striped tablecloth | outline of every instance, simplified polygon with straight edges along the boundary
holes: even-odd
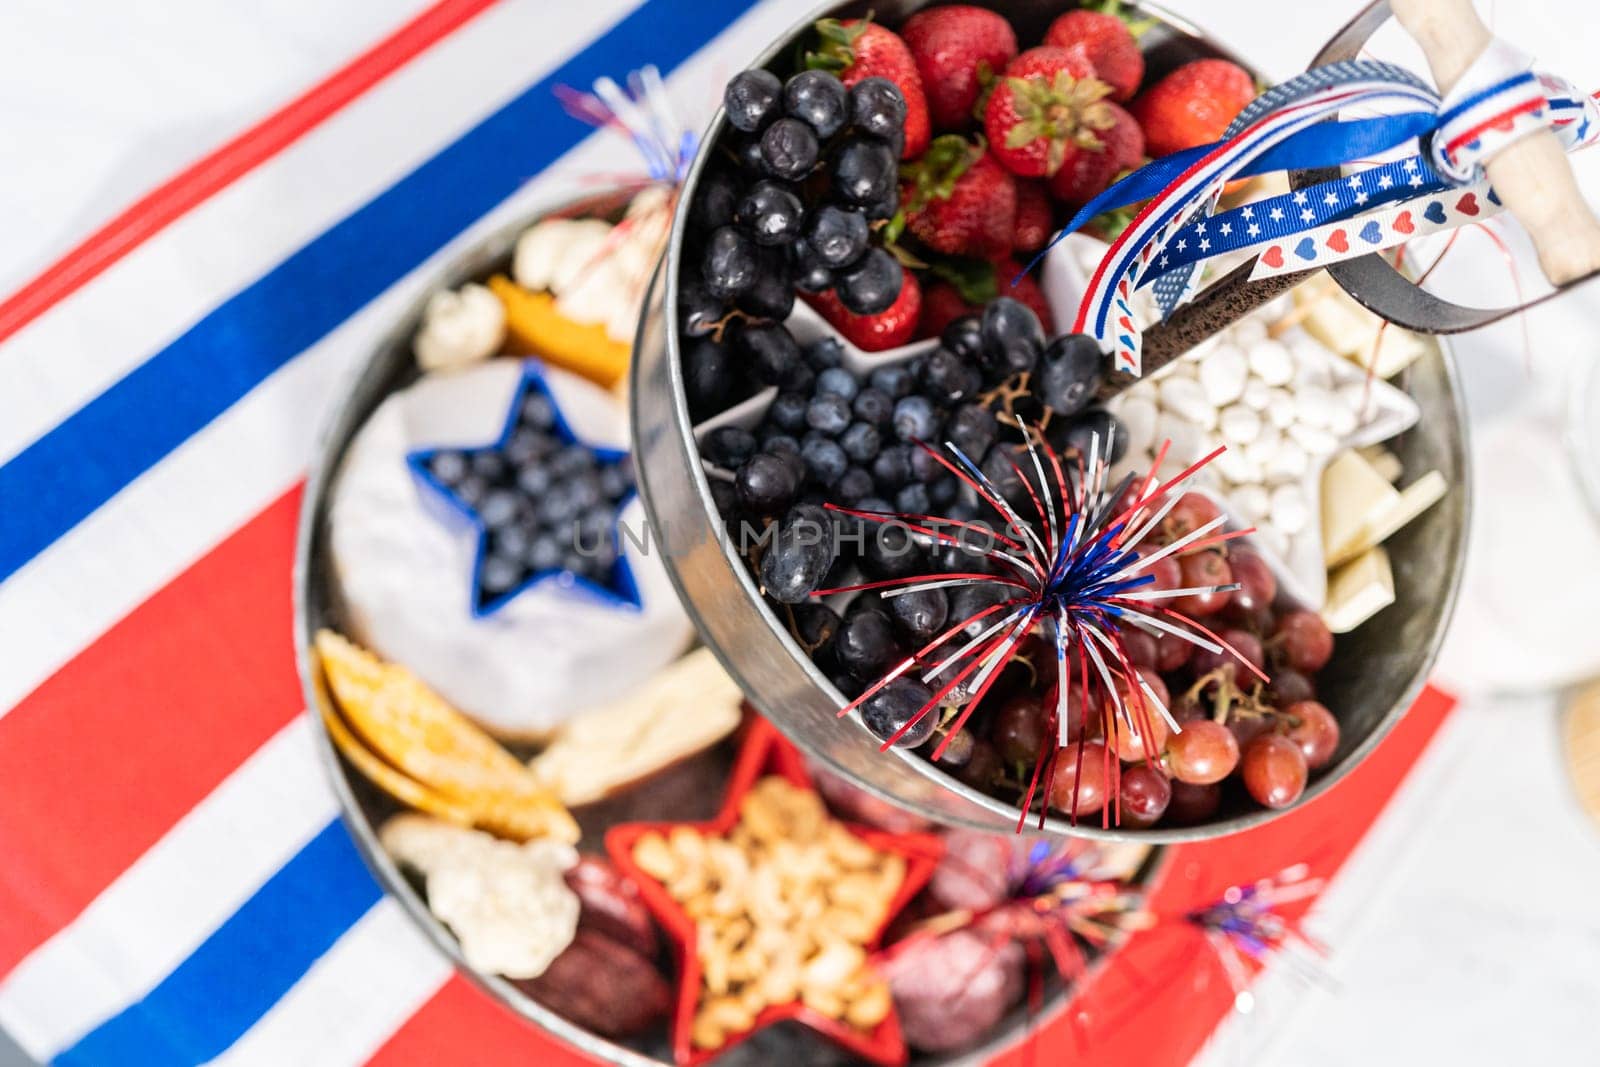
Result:
[[[291,645],[290,564],[303,477],[322,415],[378,335],[453,248],[587,177],[636,167],[629,145],[566,117],[550,90],[657,63],[687,115],[704,117],[727,76],[803,12],[797,0],[438,0],[309,90],[158,186],[0,302],[0,780],[0,1022],[37,1058],[77,1064],[272,1063],[577,1062],[453,974],[363,868],[314,757]],[[1441,703],[1363,786],[1372,807],[1346,831],[1318,830],[1336,866],[1444,712]],[[1181,1059],[1197,1047],[1221,1010],[1212,999],[1169,1053]]]

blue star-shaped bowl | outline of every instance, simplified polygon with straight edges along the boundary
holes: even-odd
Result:
[[[523,406],[530,395],[540,394],[548,401],[554,424],[547,430],[542,430],[562,446],[579,446],[592,452],[601,471],[623,466],[629,455],[624,451],[587,445],[571,429],[537,362],[527,359],[500,435],[495,442],[479,447],[435,447],[408,452],[405,462],[426,489],[447,505],[451,512],[471,523],[476,538],[469,596],[472,615],[477,619],[492,616],[528,589],[549,583],[590,596],[611,607],[636,610],[642,606],[638,587],[621,548],[617,517],[637,493],[630,476],[626,490],[615,502],[607,535],[615,558],[603,583],[559,566],[534,570],[531,563],[520,561],[523,576],[505,591],[490,594],[485,588],[483,578],[490,545],[490,528],[476,505],[463,498],[455,489],[435,475],[432,462],[442,453],[459,453],[471,467],[474,456],[495,455],[511,474],[508,482],[489,487],[514,493],[531,510],[539,500],[518,485],[515,476],[519,465],[506,455],[508,446],[523,424]],[[578,519],[568,519],[567,538]]]

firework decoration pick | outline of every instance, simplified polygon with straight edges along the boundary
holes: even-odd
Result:
[[[1254,998],[1248,988],[1253,972],[1275,958],[1291,966],[1294,974],[1308,981],[1327,982],[1321,962],[1327,950],[1304,933],[1297,919],[1282,915],[1279,908],[1313,897],[1323,889],[1324,879],[1307,877],[1309,871],[1303,863],[1249,885],[1230,887],[1219,900],[1188,915],[1187,919],[1201,929],[1217,955],[1235,993],[1235,1009],[1244,1014],[1254,1009]]]
[[[1003,528],[927,515],[869,512],[828,503],[828,509],[869,522],[897,524],[928,544],[957,547],[982,559],[996,573],[973,571],[902,577],[817,591],[816,596],[875,589],[886,599],[931,589],[987,584],[997,592],[996,602],[957,622],[896,665],[838,712],[842,718],[902,679],[919,679],[926,695],[918,711],[884,743],[885,750],[939,708],[960,706],[933,758],[938,759],[1024,643],[1037,632],[1053,647],[1056,666],[1053,742],[1041,753],[1021,804],[1020,831],[1036,795],[1050,796],[1061,753],[1072,753],[1081,766],[1091,693],[1106,700],[1105,734],[1114,743],[1123,730],[1136,737],[1152,737],[1154,716],[1159,715],[1174,733],[1183,729],[1134,667],[1121,639],[1124,626],[1172,636],[1214,653],[1224,649],[1265,682],[1263,673],[1213,632],[1161,604],[1173,598],[1233,590],[1236,585],[1155,590],[1150,566],[1170,556],[1216,545],[1254,532],[1224,530],[1221,515],[1154,552],[1142,553],[1136,546],[1167,516],[1193,475],[1223,452],[1222,447],[1158,485],[1157,473],[1166,456],[1163,446],[1147,475],[1110,485],[1111,442],[1094,435],[1087,453],[1069,471],[1038,429],[1017,418],[1026,466],[1011,465],[1033,515],[1027,520],[961,448],[946,442],[948,456],[925,444],[918,444],[997,514]],[[1106,774],[1114,798],[1121,765],[1107,750]],[[1077,686],[1077,721],[1071,721],[1073,686]],[[1110,804],[1102,813],[1102,826],[1113,817]]]
[[[655,182],[677,185],[685,178],[698,146],[697,137],[680,124],[657,67],[650,65],[630,73],[626,91],[610,77],[599,77],[593,84],[593,92],[586,93],[563,85],[556,86],[554,91],[563,108],[572,116],[599,128],[618,128],[631,138],[643,157],[648,178]]]

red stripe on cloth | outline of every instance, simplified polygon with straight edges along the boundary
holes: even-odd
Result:
[[[291,573],[301,492],[298,486],[274,502],[71,660],[0,720],[0,930],[0,977],[62,928],[303,707],[292,638]]]
[[[0,343],[7,339],[198,204],[280,152],[356,98],[494,2],[490,0],[441,0],[280,110],[201,159],[129,206],[0,304]]]
[[[991,1061],[992,1067],[1016,1067],[1069,1061],[1080,1067],[1178,1067],[1190,1063],[1234,1004],[1234,992],[1223,969],[1202,935],[1181,917],[1218,899],[1228,887],[1266,877],[1303,861],[1312,877],[1332,878],[1359,844],[1454,707],[1453,698],[1429,686],[1381,745],[1349,776],[1317,800],[1255,830],[1201,844],[1179,846],[1169,850],[1158,884],[1150,892],[1149,907],[1164,920],[1153,929],[1133,936],[1075,996],[1065,1010],[1040,1026],[1032,1038]],[[1285,914],[1302,915],[1309,901]]]
[[[459,974],[453,974],[443,987],[393,1034],[368,1062],[383,1067],[464,1063],[528,1063],[546,1067],[589,1067],[599,1061],[587,1057],[523,1020]]]

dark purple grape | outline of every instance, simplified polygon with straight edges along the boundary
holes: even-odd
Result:
[[[841,622],[839,615],[824,603],[813,600],[794,605],[792,611],[797,639],[814,655],[831,641]]]
[[[937,402],[946,405],[954,405],[970,399],[977,395],[982,386],[982,376],[976,365],[970,363],[941,346],[929,355],[922,374],[922,387],[924,392]]]
[[[881,522],[868,528],[861,556],[862,566],[871,577],[878,579],[903,577],[917,572],[925,563],[924,553],[906,526],[897,522]]]
[[[765,70],[752,69],[742,71],[729,80],[725,88],[723,102],[729,124],[740,131],[751,133],[759,131],[779,114],[783,87],[777,76]]]
[[[850,116],[852,124],[861,131],[886,141],[897,141],[903,139],[907,108],[907,103],[900,89],[889,79],[882,77],[871,77],[860,80],[849,92]]]
[[[804,217],[804,208],[800,199],[790,188],[778,182],[760,181],[752,185],[739,200],[735,212],[735,221],[759,245],[774,247],[789,244],[800,236]]]
[[[973,750],[965,765],[956,772],[956,777],[965,784],[973,788],[986,791],[992,789],[1003,773],[1003,765],[993,746],[987,741],[979,739],[974,741]]]
[[[902,631],[914,644],[922,645],[941,632],[947,621],[949,606],[945,591],[941,589],[928,589],[901,594],[888,600],[891,615]]]
[[[702,267],[702,273],[708,292],[717,299],[732,300],[750,289],[755,283],[760,263],[755,244],[735,227],[725,226],[713,231],[708,240]]]
[[[982,333],[980,316],[976,315],[965,315],[950,322],[945,328],[940,337],[942,346],[970,363],[983,364],[985,357],[985,346]]]
[[[888,616],[873,607],[853,611],[844,621],[835,635],[833,646],[834,655],[840,666],[862,680],[876,680],[895,660],[898,650]]]
[[[975,462],[985,455],[998,437],[999,425],[992,412],[980,404],[964,404],[951,413],[944,426],[944,438]]]
[[[820,374],[823,371],[841,366],[843,360],[844,350],[841,342],[832,337],[825,337],[811,343],[805,348],[805,357],[808,365]]]
[[[818,260],[829,269],[841,269],[854,263],[866,252],[870,238],[870,229],[866,218],[861,212],[832,205],[825,205],[814,212],[806,229],[805,241]]]
[[[1002,376],[1033,371],[1045,344],[1045,336],[1038,316],[1028,307],[1015,299],[1003,296],[990,301],[985,307],[979,324],[986,360]]]
[[[1036,392],[1040,400],[1058,416],[1074,416],[1089,405],[1103,382],[1105,359],[1096,341],[1088,335],[1072,334],[1056,338],[1045,350]]]
[[[760,440],[762,451],[777,454],[799,457],[800,443],[795,435],[783,432],[780,428],[772,427],[763,430],[758,436]]]
[[[793,284],[797,289],[812,293],[819,293],[832,289],[835,284],[834,273],[821,259],[808,242],[803,238],[794,242],[791,247],[793,260]]]
[[[755,513],[767,515],[775,514],[784,509],[795,496],[800,484],[800,474],[788,460],[771,452],[763,452],[756,455],[736,473],[735,483],[741,502]]]
[[[852,137],[843,145],[833,160],[832,169],[833,187],[837,195],[850,204],[858,206],[871,206],[879,203],[896,188],[898,177],[898,154],[889,146],[880,141],[866,137]]]
[[[764,593],[781,603],[796,604],[805,600],[819,587],[833,560],[832,524],[826,512],[816,506],[802,505],[791,509],[782,520],[770,546],[761,559],[760,576]]]
[[[836,273],[836,293],[841,303],[851,312],[861,315],[877,314],[889,308],[898,298],[904,279],[904,270],[890,253],[880,248],[872,248],[852,266]]]
[[[724,301],[712,295],[701,279],[686,280],[680,288],[679,303],[681,324],[685,334],[693,339],[709,335],[727,314],[727,306]]]
[[[740,183],[731,175],[720,169],[708,171],[701,177],[695,198],[691,219],[695,226],[706,231],[733,224],[735,209],[740,197]]]
[[[794,118],[781,118],[771,123],[761,135],[760,147],[761,159],[765,173],[773,177],[796,182],[809,174],[818,161],[820,148],[816,134],[806,123]]]
[[[769,248],[761,248],[759,260],[761,264],[753,286],[737,299],[739,309],[754,318],[780,323],[790,315],[796,298],[796,291],[792,277],[792,270],[786,252]]]
[[[1116,417],[1104,408],[1090,407],[1070,419],[1052,420],[1046,432],[1048,442],[1059,451],[1076,450],[1086,457],[1097,436],[1099,454],[1114,463],[1120,460],[1127,451],[1129,436]]]
[[[801,364],[801,354],[799,346],[785,326],[778,323],[748,325],[736,334],[735,345],[740,354],[749,364],[752,372],[757,379],[768,384],[783,384],[792,369]]]
[[[786,114],[807,123],[821,140],[830,138],[844,127],[850,116],[849,95],[842,82],[834,74],[821,70],[804,70],[790,77],[783,87],[783,103]]]
[[[887,741],[920,714],[915,726],[907,730],[895,743],[897,747],[915,748],[929,739],[937,725],[938,709],[932,708],[922,713],[934,696],[933,691],[919,681],[902,677],[890,683],[863,703],[860,709],[862,721],[872,733],[882,741]]]

